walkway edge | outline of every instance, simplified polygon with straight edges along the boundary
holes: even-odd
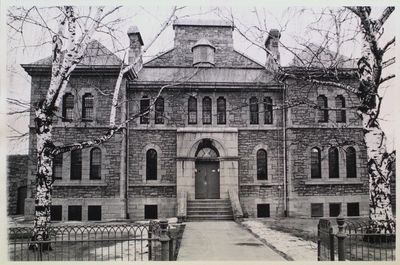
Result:
[[[243,228],[249,232],[264,244],[270,248],[278,254],[288,261],[294,261],[294,259],[292,257],[285,253],[277,249],[276,248],[276,247],[267,241],[263,238],[262,238],[257,234],[255,233],[249,228],[240,221],[234,221],[237,223]]]

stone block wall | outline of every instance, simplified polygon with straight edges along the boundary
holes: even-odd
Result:
[[[28,169],[28,165],[29,155],[8,155],[7,158],[7,191],[8,197],[7,195],[8,200],[7,209],[8,215],[22,214],[24,209],[18,209],[18,199],[24,199],[24,189],[26,188],[27,182]],[[20,211],[18,214],[18,210]]]

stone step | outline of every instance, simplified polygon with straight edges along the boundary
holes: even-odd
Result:
[[[188,215],[187,218],[188,221],[199,221],[216,220],[233,220],[233,216],[231,215]]]
[[[191,207],[187,207],[187,211],[222,211],[231,210],[231,207],[229,206],[193,206]]]
[[[232,211],[231,210],[228,210],[224,211],[189,211],[187,212],[187,216],[198,215],[232,215]]]

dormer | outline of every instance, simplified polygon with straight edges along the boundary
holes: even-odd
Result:
[[[215,48],[207,39],[203,38],[202,38],[194,44],[191,49],[193,54],[193,66],[200,67],[214,67],[215,63],[214,62]]]

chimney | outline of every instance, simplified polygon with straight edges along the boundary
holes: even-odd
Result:
[[[128,36],[130,41],[130,45],[128,57],[128,63],[131,64],[139,57],[138,65],[137,66],[141,66],[143,62],[142,55],[142,51],[143,41],[141,35],[137,26],[132,26],[128,29],[127,34]],[[138,68],[136,67],[135,68],[139,69],[142,67]]]
[[[281,35],[278,29],[271,29],[265,42],[265,46],[267,50],[268,50],[272,53],[272,57],[269,53],[267,53],[266,64],[266,68],[272,70],[277,70],[278,66],[280,63],[279,42]]]

